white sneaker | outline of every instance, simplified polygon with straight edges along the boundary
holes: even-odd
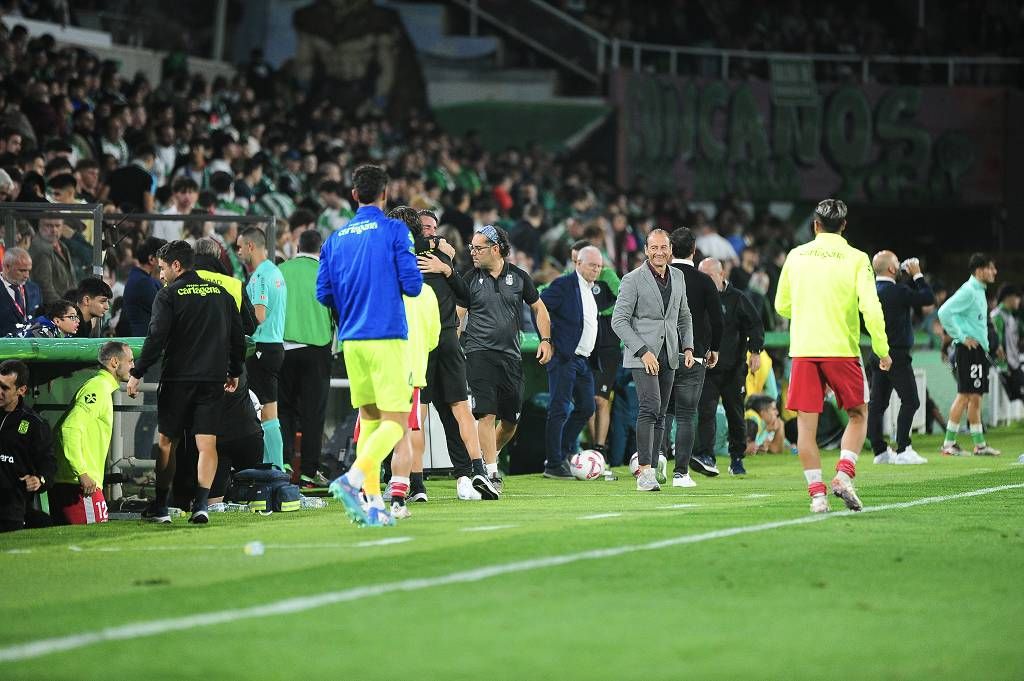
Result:
[[[478,500],[482,500],[481,494],[473,487],[471,479],[467,476],[460,476],[457,481],[457,498],[460,500],[474,501]]]
[[[646,469],[642,469],[637,478],[637,491],[660,491],[660,486],[655,476],[655,471],[652,467]]]
[[[873,462],[875,464],[889,464],[896,463],[895,461],[896,453],[889,446],[884,453],[879,454],[874,457]]]
[[[663,484],[668,482],[667,469],[667,459],[664,455],[659,453],[656,475],[656,479],[658,482]]]
[[[397,519],[405,519],[411,517],[411,513],[405,504],[391,503],[391,517]]]
[[[681,474],[677,473],[673,475],[672,484],[673,487],[690,488],[697,486],[689,474]]]
[[[912,448],[908,446],[904,451],[897,454],[894,456],[892,463],[900,465],[926,464],[928,460],[920,455]]]
[[[828,499],[827,495],[815,495],[811,500],[810,509],[812,513],[827,513],[829,509]]]

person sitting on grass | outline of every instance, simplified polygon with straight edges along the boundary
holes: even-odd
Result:
[[[748,398],[746,404],[745,421],[754,423],[757,429],[755,438],[756,446],[755,452],[780,453],[787,451],[784,429],[775,400],[770,396],[762,394],[755,394]]]

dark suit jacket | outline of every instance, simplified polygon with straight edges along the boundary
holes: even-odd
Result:
[[[579,343],[583,328],[583,310],[581,292],[579,288],[576,270],[557,278],[540,294],[548,311],[551,321],[551,333],[555,356],[562,360],[571,360],[575,355],[575,349]]]
[[[695,357],[704,357],[708,351],[719,351],[723,332],[723,317],[719,301],[719,292],[713,280],[707,275],[688,264],[673,262],[671,266],[679,269],[683,273],[686,285],[686,295],[693,322],[693,353]]]
[[[5,283],[0,282],[0,337],[5,337],[14,333],[16,329],[16,325],[26,323],[30,317],[25,309],[19,313],[14,301]],[[28,297],[28,293],[26,289],[26,298]]]

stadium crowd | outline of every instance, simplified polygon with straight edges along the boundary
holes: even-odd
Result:
[[[169,284],[192,272],[229,290],[242,317],[251,306],[259,353],[246,363],[250,386],[258,398],[266,462],[282,468],[292,460],[297,403],[321,419],[327,389],[299,397],[303,386],[287,385],[290,373],[313,367],[328,377],[329,351],[298,360],[286,343],[323,348],[331,344],[320,332],[331,321],[306,309],[310,340],[289,336],[282,289],[291,263],[310,258],[367,206],[408,207],[418,219],[398,213],[416,239],[442,238],[420,252],[419,270],[446,278],[467,273],[467,291],[454,291],[461,317],[468,309],[470,329],[487,305],[487,292],[474,289],[472,272],[489,271],[515,287],[516,324],[540,332],[539,360],[558,368],[560,408],[586,390],[597,399],[592,415],[556,410],[562,420],[546,438],[546,476],[564,479],[575,438],[565,438],[562,429],[591,421],[585,440],[617,465],[631,452],[630,433],[648,454],[637,459],[644,486],[654,488],[646,467],[658,467],[653,454],[695,448],[689,469],[716,476],[715,455],[730,455],[730,472],[741,474],[746,453],[793,451],[798,436],[783,424],[782,386],[790,379],[783,349],[765,352],[766,333],[788,328],[774,307],[788,252],[813,234],[798,236],[797,224],[734,197],[711,203],[689,203],[676,196],[614,187],[602,169],[586,162],[563,161],[538,146],[489,152],[473,133],[458,137],[444,132],[422,111],[392,123],[368,106],[352,111],[330,102],[307,99],[301,89],[257,60],[234,77],[213,80],[179,72],[155,85],[139,74],[127,80],[114,64],[16,28],[0,32],[0,193],[5,201],[70,204],[100,202],[108,213],[161,213],[169,219],[107,221],[103,231],[103,280],[92,278],[92,223],[44,211],[35,225],[19,220],[16,243],[4,249],[4,334],[45,337],[151,335],[158,276]],[[691,353],[684,365],[671,351],[664,362],[635,337],[628,342],[613,311],[627,276],[655,259],[653,254],[689,278],[699,275],[715,307],[730,309],[714,341],[677,347]],[[502,490],[496,455],[511,439],[520,412],[509,413],[506,400],[520,400],[521,367],[492,358],[485,371],[469,347],[468,378],[499,386],[491,411],[472,410],[493,428],[477,441],[465,432],[464,394],[450,393],[449,450],[462,439],[466,455],[461,498],[497,498]],[[558,288],[575,272],[602,300],[594,337],[589,339],[590,308],[580,311],[576,354],[558,358]],[[713,394],[675,392],[676,433],[662,422],[669,401],[654,409],[647,401],[655,387],[637,385],[637,371],[692,371],[695,361]],[[994,317],[1002,346],[1016,346],[1019,292],[1010,286],[999,293]],[[324,486],[317,437],[306,430],[301,473],[306,484]],[[377,195],[360,195],[355,170],[372,162],[388,167],[388,176]],[[944,294],[935,283],[935,300],[913,311],[915,324],[933,333],[949,327],[934,312]],[[265,231],[217,218],[260,214],[274,221],[277,239],[268,244]],[[214,470],[203,471],[204,447],[197,434],[201,506],[205,506]],[[610,357],[582,385],[576,357],[601,356]],[[145,350],[133,375],[137,380],[155,361]],[[877,276],[896,279],[887,258],[874,266]],[[686,418],[699,412],[703,429],[687,434]],[[674,478],[694,484],[678,455]],[[415,473],[408,477],[410,498],[421,492]],[[503,353],[519,359],[518,337]],[[164,467],[173,445],[159,442]],[[914,286],[921,269],[902,269]],[[619,338],[634,352],[623,362]],[[992,264],[972,261],[971,276]],[[484,372],[503,362],[495,382]],[[980,421],[965,398],[972,428]],[[609,398],[614,393],[620,408],[613,414]],[[292,274],[308,284],[309,271]],[[157,475],[164,494],[171,482]],[[658,283],[674,280],[661,270]],[[680,373],[657,380],[682,381]]]

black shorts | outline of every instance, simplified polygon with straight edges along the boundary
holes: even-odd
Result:
[[[187,429],[194,434],[216,435],[221,428],[222,410],[225,392],[223,382],[162,382],[159,387],[157,400],[159,433],[173,440],[179,440]]]
[[[958,343],[953,354],[953,369],[957,384],[957,393],[962,394],[987,394],[989,387],[989,380],[988,376],[990,364],[985,352],[980,346],[972,349]]]
[[[605,399],[607,399],[614,388],[614,385],[618,370],[621,366],[622,358],[622,350],[617,349],[600,350],[596,358],[600,364],[600,369],[593,369],[595,385],[595,396]]]
[[[459,341],[457,331],[453,328],[441,329],[437,347],[429,353],[426,375],[427,385],[421,392],[421,403],[449,404],[468,400],[467,384],[466,357]]]
[[[278,402],[278,387],[281,368],[284,360],[284,347],[282,343],[256,343],[256,351],[246,359],[246,368],[250,388],[256,395],[261,405]]]
[[[521,359],[497,351],[479,351],[467,354],[466,364],[472,410],[475,417],[479,418],[486,415],[494,415],[504,422],[517,423],[521,412],[524,388]]]

